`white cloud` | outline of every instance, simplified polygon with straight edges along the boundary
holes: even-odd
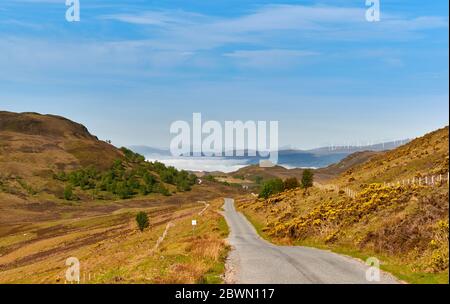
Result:
[[[344,34],[361,40],[361,32],[379,31],[378,34],[382,33],[386,36],[391,36],[384,30],[389,29],[397,33],[403,31],[417,31],[435,28],[448,27],[448,18],[437,16],[423,16],[409,19],[399,16],[384,14],[382,19],[375,27],[373,23],[367,22],[365,18],[365,8],[321,6],[286,5],[268,5],[243,16],[229,18],[209,16],[181,11],[154,11],[140,12],[136,14],[113,14],[101,17],[117,21],[141,25],[164,26],[165,32],[169,37],[181,38],[185,35],[190,38],[200,35],[206,39],[217,37],[215,41],[226,40],[234,41],[232,37],[257,33],[261,34],[276,31],[297,31],[299,35],[315,32],[324,33],[325,37],[339,39]]]
[[[212,26],[233,32],[250,32],[261,31],[284,30],[320,30],[324,24],[335,23],[346,24],[364,21],[364,10],[360,9],[350,8],[311,6],[312,7],[297,5],[270,5],[262,8],[251,14],[237,18],[217,22]]]
[[[174,71],[177,67],[212,68],[226,64],[233,63],[239,66],[272,68],[287,67],[293,64],[300,64],[321,59],[321,51],[314,42],[322,43],[348,41],[355,42],[380,41],[420,38],[423,30],[448,27],[448,18],[436,16],[425,16],[413,18],[383,14],[381,22],[375,23],[366,22],[364,8],[292,5],[269,5],[238,17],[226,17],[210,16],[179,10],[165,10],[102,15],[99,18],[132,24],[143,28],[144,38],[133,40],[104,41],[78,40],[73,42],[27,38],[6,37],[0,34],[0,69],[18,74],[39,76],[54,71],[63,71],[84,74],[113,76],[117,74],[147,75],[156,77]],[[401,65],[401,56],[389,56],[385,63],[393,65]],[[13,77],[8,73],[4,73],[4,77]]]
[[[317,52],[298,50],[270,49],[265,50],[239,50],[224,54],[224,56],[236,59],[240,61],[242,65],[246,66],[262,68],[270,68],[277,67],[277,68],[289,66],[293,64],[300,63],[303,58],[313,56],[319,55],[319,53]]]
[[[166,11],[162,10],[160,11],[147,11],[135,14],[115,14],[105,15],[100,17],[101,19],[110,20],[120,21],[121,22],[139,25],[165,26],[178,25],[183,26],[189,24],[193,24],[197,23],[204,22],[209,18],[203,15],[195,13],[185,12],[180,10],[172,11]]]
[[[448,27],[448,18],[436,16],[425,16],[413,18],[383,14],[381,22],[373,23],[367,22],[365,18],[365,7],[355,8],[349,7],[288,5],[268,5],[241,16],[229,17],[208,16],[179,10],[168,10],[140,12],[133,14],[112,14],[100,17],[145,27],[154,38],[137,42],[146,45],[151,48],[166,51],[194,52],[201,51],[206,51],[238,44],[262,50],[253,52],[241,51],[230,52],[225,55],[234,58],[237,63],[255,66],[259,62],[269,64],[274,61],[273,67],[277,65],[276,61],[283,63],[289,59],[298,59],[303,54],[287,51],[276,51],[275,41],[281,43],[294,41],[290,49],[299,49],[302,43],[346,41],[382,41],[389,40],[394,41],[412,39],[420,37],[418,33],[423,30]],[[270,62],[266,55],[275,55]]]

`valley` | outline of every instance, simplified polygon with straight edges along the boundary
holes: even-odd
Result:
[[[81,206],[61,205],[57,206],[43,205],[38,208],[45,209],[45,214],[39,217],[31,216],[29,210],[15,210],[14,214],[17,218],[13,219],[10,211],[8,220],[2,220],[0,234],[0,283],[34,283],[61,284],[66,283],[65,275],[67,268],[65,262],[68,257],[75,257],[81,262],[81,283],[91,284],[100,283],[220,283],[227,251],[224,239],[229,231],[219,211],[223,200],[217,199],[218,195],[234,195],[231,191],[206,186],[202,189],[197,189],[187,195],[180,195],[175,198],[167,198],[159,197],[110,202],[91,202]],[[137,229],[135,219],[136,214],[142,210],[149,216],[150,227],[142,233]],[[193,235],[191,224],[193,218],[199,223]],[[170,224],[165,240],[158,242],[168,225]],[[206,207],[199,200],[209,201],[211,207],[201,213]],[[32,207],[36,213],[38,207]],[[21,216],[21,221],[16,220]]]
[[[219,212],[222,197],[240,195],[239,189],[218,183],[204,182],[199,186],[194,175],[155,163],[148,163],[139,155],[125,148],[119,149],[92,136],[85,127],[61,117],[31,113],[0,112],[0,283],[35,283],[66,284],[66,259],[74,257],[80,261],[81,273],[80,281],[87,284],[106,283],[221,283],[227,247],[224,241],[229,230]],[[135,217],[138,212],[144,212],[148,215],[150,226],[141,233],[137,227]],[[194,218],[198,223],[193,235],[191,223]],[[211,206],[206,210],[204,202]]]
[[[75,258],[81,263],[80,284],[162,284],[187,283],[191,284],[232,283],[267,283],[266,270],[279,264],[287,270],[293,262],[298,271],[279,272],[274,283],[364,283],[364,261],[372,257],[380,261],[381,269],[397,277],[387,282],[426,283],[448,283],[448,126],[386,151],[358,151],[329,166],[317,169],[286,168],[279,166],[268,168],[251,165],[232,173],[214,172],[190,172],[173,168],[158,162],[149,162],[142,156],[126,148],[118,148],[90,134],[86,127],[62,117],[32,113],[0,112],[0,283],[22,283],[68,284],[66,259]],[[243,275],[238,279],[230,278],[230,262],[239,252],[240,260],[234,270]],[[136,222],[138,212],[147,216],[149,225],[140,230]],[[314,269],[303,263],[305,259],[314,260]],[[342,255],[360,259],[357,263]]]

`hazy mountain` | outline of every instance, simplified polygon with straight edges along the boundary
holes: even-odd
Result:
[[[385,143],[363,146],[346,146],[324,147],[308,150],[285,149],[279,151],[278,160],[278,165],[288,168],[324,168],[341,161],[350,155],[357,152],[370,151],[376,152],[394,149],[410,141],[408,140],[400,140]],[[240,152],[246,156],[203,157],[188,157],[172,158],[169,149],[154,148],[146,146],[131,146],[130,149],[145,156],[149,159],[154,160],[158,160],[181,169],[196,171],[216,171],[231,172],[247,166],[259,164],[260,160],[265,159],[259,156],[247,156],[250,154],[257,154],[256,152],[247,150]],[[238,151],[234,150],[231,154],[236,155]]]
[[[373,151],[378,152],[382,151],[391,150],[408,143],[412,140],[410,139],[400,140],[394,141],[375,144],[369,145],[365,145],[333,146],[323,147],[312,149],[306,151],[318,154],[327,154],[338,153],[336,154],[344,153],[353,154],[351,153],[366,151]]]
[[[148,146],[142,145],[135,145],[131,146],[128,146],[128,148],[139,154],[147,156],[152,155],[170,156],[171,154],[169,149],[156,148]]]

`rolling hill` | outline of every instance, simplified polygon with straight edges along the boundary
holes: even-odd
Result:
[[[152,193],[160,193],[166,195],[178,191],[189,191],[195,182],[196,177],[186,172],[167,167],[160,163],[146,163],[144,157],[125,148],[117,148],[101,140],[89,133],[86,127],[62,117],[51,115],[43,115],[35,113],[22,113],[0,112],[0,201],[35,199],[68,200],[94,200],[98,199],[111,200],[118,198],[124,199],[139,195],[146,195]]]
[[[113,164],[114,160],[123,157],[123,153],[113,146],[96,138],[82,125],[62,117],[51,115],[43,115],[35,113],[22,113],[0,112],[0,169],[3,174],[14,174],[24,176],[45,176],[51,170],[75,169],[85,166],[94,166],[99,169],[107,169]]]
[[[343,163],[327,168],[335,172],[342,171],[339,175],[322,183],[331,187],[314,187],[306,191],[301,189],[292,190],[273,196],[266,200],[251,198],[241,200],[237,205],[246,214],[265,237],[275,242],[314,246],[330,249],[362,258],[376,257],[381,260],[382,268],[392,272],[402,279],[414,283],[436,283],[448,282],[448,229],[449,204],[448,187],[449,131],[447,127],[416,139],[391,151],[366,154],[362,158],[367,160],[351,163],[357,154],[350,157]],[[351,189],[357,194],[353,197],[348,195],[344,189]],[[436,177],[431,183],[431,175]]]
[[[85,127],[62,117],[32,113],[20,113],[0,112],[0,283],[28,283],[65,284],[68,257],[77,257],[83,265],[82,283],[194,283],[199,282],[220,283],[228,248],[224,242],[228,229],[219,211],[223,197],[238,195],[238,189],[218,183],[206,182],[194,187],[197,178],[187,172],[175,170],[160,163],[145,162],[144,157],[125,148],[117,148],[92,136]],[[144,211],[149,217],[150,226],[144,231],[139,230],[136,224],[136,214]],[[196,234],[192,235],[192,218],[198,218]],[[170,237],[162,238],[170,228]]]
[[[298,168],[288,169],[282,166],[266,167],[261,167],[258,165],[250,165],[228,174],[221,172],[212,172],[207,174],[213,176],[221,180],[244,184],[253,188],[259,188],[258,184],[260,184],[264,181],[277,178],[285,180],[285,179],[294,177],[300,180],[302,176],[304,169]],[[362,151],[360,152],[356,152],[346,157],[337,163],[330,165],[330,166],[318,169],[309,169],[314,172],[316,181],[325,182],[330,179],[335,178],[349,169],[357,165],[365,162],[382,152],[368,151]]]

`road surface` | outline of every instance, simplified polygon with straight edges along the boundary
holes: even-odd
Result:
[[[371,284],[375,283],[390,284],[398,283],[397,279],[381,271],[380,282],[369,282],[366,278],[366,273],[369,267],[357,260],[327,251],[312,248],[296,246],[276,246],[260,238],[256,231],[243,215],[235,210],[234,200],[225,198],[224,215],[230,228],[230,234],[229,241],[233,249],[230,254],[227,264],[227,273],[225,279],[227,283],[248,284]]]

